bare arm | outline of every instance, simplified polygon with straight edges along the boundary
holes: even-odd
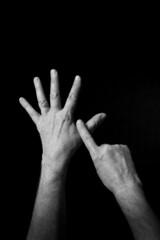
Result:
[[[150,207],[144,195],[141,181],[138,176],[133,163],[130,152],[127,146],[123,145],[112,145],[104,144],[98,147],[82,121],[77,121],[77,128],[81,137],[89,151],[98,175],[105,186],[113,193],[127,220],[130,226],[134,236],[135,240],[160,240],[160,223]]]
[[[53,174],[48,173],[47,169],[45,169],[45,166],[42,166],[40,180],[37,194],[34,209],[30,226],[27,238],[27,240],[46,239],[65,239],[67,228],[66,216],[65,187],[65,182],[66,174],[59,176]],[[59,158],[55,161],[60,160]]]
[[[40,135],[42,146],[42,153],[41,172],[39,184],[32,217],[27,238],[27,240],[55,240],[64,239],[66,230],[66,217],[65,194],[65,181],[67,173],[67,169],[72,156],[82,143],[82,142],[76,127],[73,121],[73,115],[77,100],[81,84],[81,80],[79,76],[76,77],[66,102],[64,107],[62,109],[60,99],[58,75],[56,71],[52,69],[51,74],[50,106],[49,106],[45,97],[41,83],[39,78],[35,78],[34,81],[38,103],[42,114],[37,113],[24,98],[20,98],[20,103],[26,110],[35,124]],[[102,114],[97,114],[86,123],[88,130],[93,131],[102,121],[105,117],[105,114],[101,113]]]
[[[135,183],[132,187],[127,190],[127,191],[115,194],[116,199],[129,224],[130,226],[135,239],[138,240],[144,239],[147,240],[159,240],[160,238],[160,223],[148,203],[146,199],[143,191],[142,186],[140,186]]]

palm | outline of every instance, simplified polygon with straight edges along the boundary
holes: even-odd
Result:
[[[43,153],[48,154],[51,158],[56,152],[56,154],[60,152],[68,157],[70,157],[80,145],[82,142],[76,127],[73,121],[73,115],[74,111],[77,101],[81,85],[81,81],[80,77],[76,77],[68,97],[65,104],[63,108],[61,108],[61,101],[60,97],[58,76],[57,72],[52,70],[51,73],[51,79],[50,102],[50,107],[45,97],[41,83],[39,78],[34,78],[34,83],[39,106],[41,111],[41,114],[35,111],[31,106],[24,98],[20,98],[20,102],[29,114],[32,119],[36,125],[42,142]],[[97,114],[91,119],[86,123],[88,130],[93,131],[98,124],[105,118],[105,114]]]

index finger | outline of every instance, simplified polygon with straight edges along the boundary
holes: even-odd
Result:
[[[80,76],[77,75],[75,78],[74,82],[71,89],[68,97],[65,104],[64,108],[71,111],[73,113],[77,102],[79,93],[80,91],[81,84],[81,80]]]
[[[37,98],[40,109],[42,113],[46,113],[48,109],[49,108],[48,103],[46,99],[42,85],[40,79],[37,77],[34,78],[34,83],[36,91]]]
[[[78,120],[76,124],[77,125],[77,129],[85,145],[89,151],[92,157],[96,155],[95,154],[97,150],[98,147],[91,135],[88,131],[85,125],[82,120]]]

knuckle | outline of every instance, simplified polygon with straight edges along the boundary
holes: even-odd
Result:
[[[122,145],[124,144],[120,145],[121,147],[122,148],[126,150],[128,150],[129,149],[127,145]]]
[[[71,115],[67,115],[65,120],[68,122],[70,122],[72,119]]]
[[[113,146],[112,144],[109,150],[116,150],[120,147],[119,146],[118,144],[114,144]]]
[[[115,148],[119,148],[121,146],[119,144],[115,144],[114,146]]]
[[[65,121],[70,122],[72,119],[72,115],[70,111],[67,111],[64,115]]]
[[[89,136],[86,135],[82,136],[82,137],[84,141],[87,141],[91,138]]]
[[[46,105],[46,101],[47,100],[43,99],[39,101],[39,105],[41,106],[45,106]]]
[[[127,145],[124,145],[123,144],[124,148],[129,149]]]
[[[97,161],[100,157],[97,151],[93,151],[92,149],[91,156],[93,160],[93,161]]]
[[[101,151],[102,155],[108,153],[111,149],[112,151],[112,146],[107,144],[103,144],[100,149],[101,149]]]
[[[123,148],[122,145],[116,144],[115,144],[111,147],[116,151],[118,151]]]
[[[51,93],[50,96],[51,100],[53,100],[57,98],[58,98],[59,94],[58,92],[54,92],[56,93]]]
[[[32,112],[29,113],[32,118],[36,117],[34,116],[36,115]]]
[[[77,98],[76,94],[71,94],[69,97],[70,100],[76,100]]]
[[[106,145],[103,145],[105,150],[107,151],[112,148],[112,146],[108,144],[104,144]]]

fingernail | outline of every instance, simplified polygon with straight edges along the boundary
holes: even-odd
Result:
[[[102,113],[101,116],[103,118],[104,118],[108,115],[106,113]]]
[[[34,77],[34,82],[35,84],[38,83],[39,79],[38,77]]]
[[[77,124],[79,125],[82,125],[83,123],[83,121],[81,120],[77,120]]]
[[[51,74],[55,75],[57,72],[55,69],[52,69],[51,72]]]
[[[79,75],[78,74],[75,78],[76,83],[77,82],[81,79]]]
[[[19,101],[22,102],[23,100],[22,96],[21,98],[20,96]]]

